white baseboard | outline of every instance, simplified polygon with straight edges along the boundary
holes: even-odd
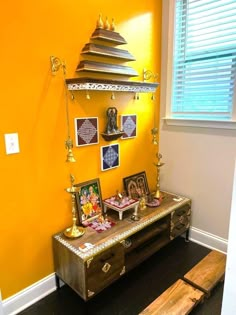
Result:
[[[0,290],[0,315],[3,315],[4,314],[3,311],[2,299],[1,292],[1,288]]]
[[[52,292],[56,290],[55,278],[55,274],[53,273],[32,285],[12,296],[4,300],[3,301],[3,314],[6,315],[13,315],[17,314],[21,311],[38,301]]]
[[[35,303],[44,297],[56,290],[55,278],[55,274],[53,273],[34,284],[23,290],[11,297],[3,300],[3,315],[15,315],[24,309]],[[218,250],[226,254],[228,241],[224,239],[193,227],[191,226],[190,231],[189,239],[193,242],[197,243],[205,247],[212,249]],[[0,315],[2,315],[1,312],[1,307],[0,310]]]
[[[205,247],[209,248],[213,250],[217,250],[223,253],[227,253],[227,250],[228,240],[224,239],[212,234],[196,228],[192,227],[190,229],[190,233],[189,238],[191,241],[199,244]]]

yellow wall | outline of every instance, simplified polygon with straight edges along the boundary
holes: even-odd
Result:
[[[67,77],[76,77],[75,70],[78,63],[82,47],[87,43],[95,27],[99,13],[115,19],[116,29],[127,41],[128,45],[120,48],[129,50],[137,59],[131,65],[141,74],[143,67],[160,74],[160,54],[161,0],[110,1],[104,0],[88,0],[84,1],[66,0],[36,1],[24,0],[11,2],[5,1],[1,8],[0,29],[1,47],[0,51],[1,69],[0,144],[1,203],[0,218],[0,286],[4,299],[16,293],[53,272],[53,265],[51,243],[51,236],[71,224],[71,211],[70,196],[63,190],[70,185],[69,176],[71,172],[78,182],[100,177],[102,193],[104,198],[122,189],[122,178],[140,171],[146,171],[150,188],[155,189],[155,168],[154,164],[156,149],[152,144],[151,130],[154,124],[154,106],[156,106],[156,121],[158,121],[159,89],[155,103],[150,100],[150,94],[142,94],[139,101],[134,101],[132,94],[116,94],[116,100],[110,100],[110,93],[91,92],[91,100],[86,100],[83,93],[75,91],[75,101],[69,103],[71,132],[74,140],[74,117],[99,117],[100,133],[105,127],[105,112],[107,107],[116,106],[119,114],[137,113],[138,117],[138,138],[120,141],[121,151],[120,168],[102,172],[100,168],[100,146],[109,144],[100,137],[100,144],[73,149],[77,162],[73,164],[65,163],[66,153],[64,143],[66,136],[65,104],[63,96],[63,83],[61,71],[54,78],[51,74],[49,56],[54,55],[67,60]],[[4,133],[19,133],[20,154],[5,155]]]

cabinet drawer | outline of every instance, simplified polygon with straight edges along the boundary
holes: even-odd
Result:
[[[189,204],[186,205],[178,209],[171,213],[171,219],[170,234],[170,238],[172,239],[182,234],[188,229],[190,225],[190,221],[191,209]]]
[[[181,217],[188,215],[189,217],[191,210],[190,205],[188,204],[176,210],[171,213],[171,222],[179,222]]]
[[[175,225],[171,230],[170,234],[170,238],[172,239],[184,233],[189,227],[189,220],[188,217],[185,224],[178,223],[180,224]]]
[[[87,276],[87,292],[89,298],[100,291],[115,280],[119,278],[123,272],[124,264],[124,248],[120,243],[107,250],[100,254],[95,256],[90,262],[87,262],[86,272]]]

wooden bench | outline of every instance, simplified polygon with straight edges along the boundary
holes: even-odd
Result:
[[[170,287],[165,291],[155,300],[146,308],[139,314],[142,315],[182,315],[189,314],[194,307],[202,300],[204,296],[204,292],[200,291],[184,281],[179,279]]]
[[[213,250],[204,258],[188,272],[185,274],[183,279],[190,284],[203,291],[209,297],[211,290],[215,287],[218,282],[223,280],[225,271],[226,259],[226,255],[220,252]]]
[[[183,280],[178,280],[169,288],[164,292],[140,313],[140,315],[186,315],[190,313],[194,307],[206,297],[209,297],[211,291],[219,281],[223,280],[226,262],[226,255],[217,251],[213,250],[188,272],[184,276]]]

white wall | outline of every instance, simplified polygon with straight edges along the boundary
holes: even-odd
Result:
[[[0,291],[0,315],[3,315],[3,309],[2,302],[1,289]]]
[[[235,285],[236,279],[236,258],[235,251],[236,229],[236,164],[235,162],[234,180],[233,191],[233,195],[231,207],[230,223],[228,243],[228,249],[226,265],[226,269],[224,289],[222,308],[222,315],[236,314],[236,289]]]
[[[231,204],[232,191],[234,168],[234,161],[236,154],[236,129],[225,129],[202,127],[179,126],[167,125],[166,120],[162,120],[163,117],[169,116],[169,108],[171,92],[172,55],[174,27],[173,18],[175,1],[171,0],[163,1],[162,24],[162,54],[161,58],[162,66],[160,85],[161,92],[160,125],[160,152],[163,156],[162,160],[166,164],[161,168],[160,181],[161,189],[184,195],[192,199],[192,211],[191,234],[195,241],[223,251],[227,251],[227,243]]]
[[[231,205],[232,188],[234,169],[234,159],[236,155],[236,130],[231,130],[184,127],[167,126],[163,123],[160,132],[160,151],[163,156],[163,160],[166,164],[161,168],[161,188],[165,190],[169,190],[179,194],[186,195],[192,199],[192,227],[199,229],[227,240]]]

